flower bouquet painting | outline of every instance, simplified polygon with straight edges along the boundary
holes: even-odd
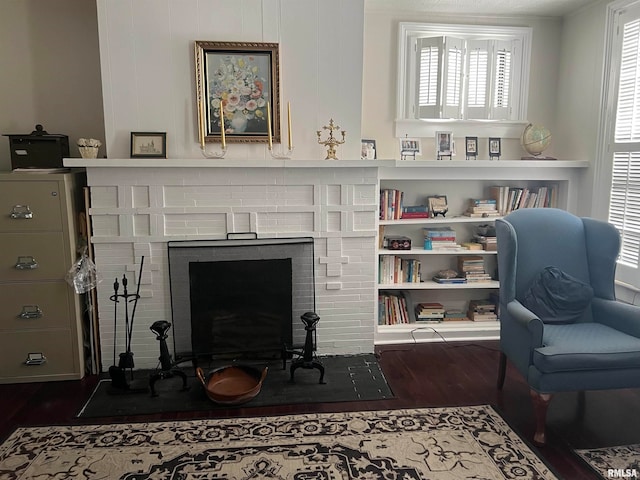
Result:
[[[199,120],[201,141],[221,141],[222,131],[227,142],[268,142],[268,114],[274,115],[271,119],[273,141],[280,142],[278,74],[278,44],[215,42],[196,42],[196,68]]]

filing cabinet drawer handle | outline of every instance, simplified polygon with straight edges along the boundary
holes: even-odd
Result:
[[[19,314],[19,318],[26,319],[33,319],[40,318],[44,315],[42,311],[38,305],[23,305],[22,310],[23,311]]]
[[[33,256],[19,256],[15,265],[15,269],[22,270],[37,269],[39,265]]]
[[[28,353],[27,359],[26,359],[24,363],[25,365],[34,366],[43,365],[47,360],[46,356],[42,353],[40,352],[37,352],[33,353]]]
[[[15,205],[12,209],[10,214],[10,218],[15,219],[33,219],[33,213],[28,205]]]

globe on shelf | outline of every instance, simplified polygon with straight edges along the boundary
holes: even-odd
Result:
[[[541,155],[550,146],[552,138],[550,131],[544,126],[529,123],[524,129],[521,138],[521,144],[523,148],[530,156],[521,157],[524,160],[555,160],[555,158]]]

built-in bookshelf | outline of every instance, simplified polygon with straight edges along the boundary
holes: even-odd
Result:
[[[498,339],[500,322],[496,318],[500,283],[497,274],[497,251],[496,244],[465,248],[461,245],[477,242],[479,230],[484,232],[494,225],[495,219],[519,208],[555,207],[575,211],[582,169],[588,166],[588,162],[570,161],[397,161],[395,168],[380,168],[380,191],[381,215],[379,220],[378,271],[379,315],[375,338],[377,344],[430,341],[484,339]],[[443,270],[461,271],[464,262],[463,257],[473,257],[473,265],[487,274],[476,281],[434,281],[434,275]],[[432,229],[448,228],[455,232],[455,243],[459,245],[444,249],[425,249],[425,231]],[[416,319],[416,304],[438,303],[451,312],[451,317],[436,321],[422,322]],[[419,281],[399,281],[397,275],[392,282],[385,271],[389,264],[403,266],[413,265],[412,272],[418,267],[421,277]],[[428,197],[446,197],[447,213],[429,218],[424,212],[429,203]],[[411,249],[391,251],[385,247],[384,237],[407,237],[411,242]],[[396,310],[406,308],[397,317],[380,315],[385,303],[395,302]],[[473,204],[474,200],[495,200],[495,210],[482,211],[483,205]],[[403,218],[402,211],[408,205],[412,213]],[[495,313],[487,312],[487,303],[497,309]]]

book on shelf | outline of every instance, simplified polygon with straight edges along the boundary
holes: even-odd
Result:
[[[456,239],[456,232],[453,228],[449,227],[423,227],[423,234],[425,238],[438,239]]]
[[[419,260],[406,258],[394,255],[381,255],[379,258],[378,273],[378,284],[418,283],[421,281],[421,263]]]
[[[498,319],[497,315],[494,313],[489,313],[485,314],[474,312],[469,312],[469,316],[470,320],[478,322],[481,321],[497,321]]]
[[[445,312],[444,321],[468,321],[469,319],[467,316],[466,312],[460,309],[447,309]]]
[[[380,220],[396,220],[401,218],[402,208],[404,197],[404,192],[396,189],[384,189],[380,191],[380,209],[379,216]]]
[[[429,212],[403,212],[401,218],[402,219],[406,219],[425,218],[430,218]]]
[[[483,250],[483,247],[481,243],[473,242],[464,242],[460,244],[460,246],[468,250]]]
[[[445,311],[444,307],[441,303],[435,302],[424,302],[416,304],[415,309],[416,314],[425,315],[427,316],[432,315],[444,315]]]
[[[434,276],[433,281],[439,284],[463,284],[467,283],[467,282],[466,278],[460,277],[445,278]]]
[[[474,211],[465,211],[462,215],[472,218],[485,218],[496,217],[500,216],[500,213],[496,210],[487,210],[482,212]]]
[[[489,190],[491,197],[496,200],[496,208],[501,215],[505,215],[520,208],[536,208],[557,207],[558,188],[558,184],[546,184],[548,185],[523,187],[509,186],[492,186]]]
[[[497,205],[497,200],[494,198],[473,198],[471,199],[470,200],[470,205],[478,207],[479,206],[490,206],[495,207],[496,203]]]
[[[410,322],[409,316],[407,310],[407,303],[406,299],[402,293],[380,292],[378,296],[378,323],[381,325],[389,325],[406,324]]]
[[[443,316],[442,317],[436,318],[416,318],[415,323],[442,323],[444,319]]]
[[[413,205],[409,206],[402,206],[401,218],[429,218],[429,209],[428,205]]]

